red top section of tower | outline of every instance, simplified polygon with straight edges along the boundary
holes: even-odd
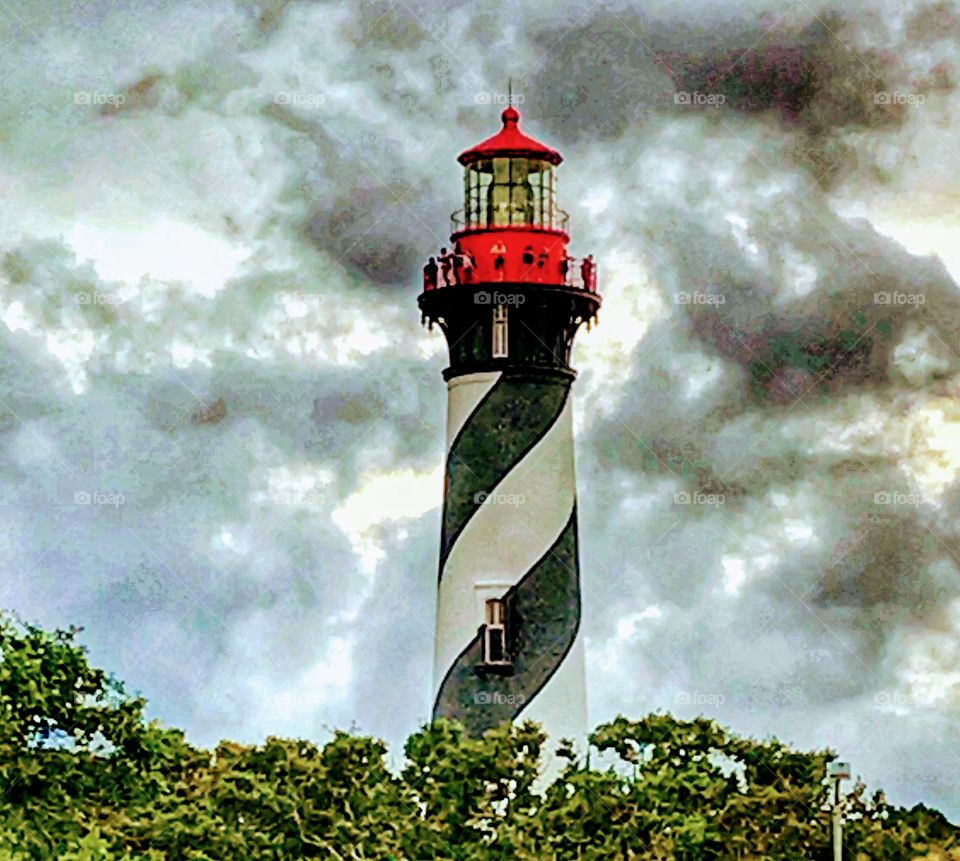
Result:
[[[538,158],[555,165],[561,164],[562,158],[560,153],[520,131],[519,126],[520,114],[513,106],[508,106],[501,114],[503,126],[499,132],[460,154],[457,159],[463,166],[484,158],[499,157],[517,157]]]
[[[452,214],[451,250],[445,247],[424,266],[424,291],[470,285],[512,285],[511,289],[539,286],[592,293],[591,302],[597,301],[596,265],[591,255],[579,260],[568,255],[568,215],[559,205],[556,181],[557,167],[563,160],[559,152],[519,131],[519,112],[511,105],[501,111],[502,127],[499,132],[457,156],[463,168],[464,206]]]

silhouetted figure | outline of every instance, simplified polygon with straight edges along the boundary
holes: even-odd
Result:
[[[437,287],[437,281],[438,267],[434,258],[430,257],[427,264],[424,267],[424,289],[432,289]]]
[[[570,258],[565,252],[559,263],[561,278],[561,283],[566,284],[568,275]]]
[[[439,260],[442,277],[442,287],[450,286],[451,282],[451,256],[445,247],[442,247]]]
[[[464,264],[462,248],[458,240],[455,246],[454,252],[452,256],[453,278],[454,283],[458,285],[462,283],[461,270]]]
[[[491,246],[490,252],[494,257],[493,265],[497,276],[495,280],[502,281],[504,276],[504,271],[506,247],[502,241],[498,241]]]
[[[462,277],[464,283],[469,283],[473,281],[473,278],[476,267],[476,261],[472,253],[467,252],[461,254],[460,258],[463,270]]]
[[[522,261],[522,270],[521,277],[526,277],[530,275],[530,272],[534,263],[534,254],[532,246],[528,245],[523,250],[521,259]]]
[[[583,277],[583,286],[585,290],[593,290],[596,286],[596,276],[597,278],[596,266],[593,261],[593,254],[588,254],[580,265],[580,273]]]

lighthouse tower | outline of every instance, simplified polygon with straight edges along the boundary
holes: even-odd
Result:
[[[448,389],[445,486],[440,547],[433,715],[460,720],[472,735],[505,721],[532,719],[541,723],[554,745],[562,738],[583,739],[587,730],[571,398],[571,349],[579,325],[595,320],[599,306],[592,256],[580,261],[568,256],[568,215],[557,206],[556,173],[562,155],[520,131],[518,111],[506,107],[499,132],[457,157],[464,170],[464,207],[454,214],[450,245],[424,267],[424,289],[418,299],[423,319],[442,328],[449,347],[449,365],[443,373]]]

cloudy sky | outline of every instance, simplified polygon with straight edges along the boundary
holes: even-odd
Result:
[[[897,803],[929,802],[960,819],[955,777],[960,766],[960,193],[957,136],[960,13],[951,2],[861,3],[671,2],[330,3],[233,0],[35,0],[0,5],[0,559],[0,605],[46,626],[81,624],[93,658],[150,699],[152,713],[199,743],[287,734],[323,739],[335,725],[380,735],[396,746],[429,715],[445,398],[443,338],[418,326],[419,265],[443,243],[462,185],[455,154],[495,130],[510,74],[527,130],[564,152],[559,188],[574,225],[573,252],[598,258],[604,303],[598,327],[577,339],[577,448],[591,723],[664,708],[686,718],[705,711],[739,732],[836,750]]]

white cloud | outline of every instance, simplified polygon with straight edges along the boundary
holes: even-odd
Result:
[[[426,473],[407,469],[391,473],[376,473],[365,475],[359,488],[346,498],[332,513],[332,519],[348,536],[359,557],[362,570],[372,575],[385,553],[378,536],[378,528],[388,523],[418,518],[440,504],[443,484],[442,468],[438,466]]]
[[[90,21],[68,20],[61,3],[30,3],[29,23],[43,38],[13,40],[0,81],[0,151],[4,156],[0,319],[4,321],[0,406],[6,555],[12,572],[2,599],[44,624],[84,624],[95,658],[147,693],[159,715],[199,736],[314,735],[377,711],[369,692],[394,681],[389,642],[379,632],[399,623],[429,651],[438,509],[442,493],[443,338],[417,327],[417,265],[441,237],[460,190],[455,153],[494,130],[496,110],[473,103],[487,68],[528,56],[531,67],[558,35],[536,4],[495,12],[492,34],[480,16],[426,12],[423,39],[401,3],[378,28],[361,7],[289,3],[265,29],[245,4],[90,4]],[[590,90],[603,56],[578,69],[567,53],[591,46],[588,19],[534,68],[523,113],[566,153],[560,201],[574,213],[574,252],[597,256],[604,300],[598,328],[578,335],[576,400],[582,555],[593,717],[673,705],[676,690],[726,691],[725,716],[739,729],[849,745],[870,725],[874,690],[889,687],[929,701],[926,712],[946,720],[958,702],[949,637],[936,606],[954,601],[956,582],[926,559],[927,545],[954,547],[960,434],[954,399],[957,317],[943,273],[897,250],[939,256],[956,279],[956,199],[950,119],[956,95],[908,114],[902,127],[842,134],[856,167],[840,189],[825,193],[795,154],[813,141],[769,114],[678,115],[655,100],[668,85],[659,70],[630,99]],[[927,315],[872,332],[865,380],[844,366],[819,387],[814,374],[795,374],[810,389],[799,403],[779,395],[756,362],[798,361],[790,336],[829,339],[872,304],[862,297],[876,275],[928,290]],[[899,12],[874,6],[850,13],[860,49],[902,37]],[[388,718],[396,745],[427,711],[429,692],[410,683]],[[73,104],[74,90],[123,91],[138,84],[144,98],[113,116]],[[130,501],[119,514],[72,506],[72,485],[122,488]],[[864,771],[907,797],[916,787],[894,760],[864,748]],[[882,513],[894,525],[874,533],[874,492],[920,491],[931,504]],[[728,497],[715,511],[672,506],[678,487],[713,481]],[[557,120],[549,62],[560,62],[583,101]],[[905,722],[897,734],[942,771],[927,725]],[[691,312],[676,295],[716,287],[726,304]],[[665,458],[703,461],[677,478],[649,456],[652,446]],[[286,110],[274,98],[283,91],[324,97]],[[923,70],[927,48],[897,52],[912,74]],[[626,103],[649,110],[642,121],[617,122]],[[631,54],[612,66],[626,74],[644,59]],[[765,2],[731,10],[749,23]],[[418,606],[398,623],[397,608],[414,596]],[[833,291],[852,306],[833,309]]]
[[[162,218],[144,225],[105,226],[79,224],[66,232],[66,239],[80,260],[91,260],[103,280],[135,284],[143,277],[171,281],[184,281],[188,287],[208,297],[223,289],[245,256],[244,251],[233,244],[189,225]]]

